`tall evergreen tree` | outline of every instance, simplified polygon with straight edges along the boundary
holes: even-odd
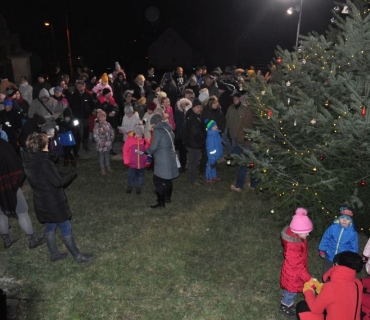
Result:
[[[276,200],[271,212],[284,223],[290,220],[292,212],[299,206],[308,207],[315,226],[316,234],[321,235],[332,220],[339,212],[339,207],[345,205],[353,207],[355,211],[355,224],[358,229],[370,234],[370,24],[368,12],[369,1],[352,0],[346,3],[348,14],[342,13],[345,4],[339,4],[333,11],[332,27],[328,28],[327,36],[311,33],[306,36],[300,36],[300,46],[292,53],[277,46],[276,55],[271,66],[271,81],[267,84],[261,79],[257,78],[249,83],[246,88],[249,94],[248,101],[258,119],[254,131],[246,130],[245,138],[252,140],[253,153],[249,153],[250,159],[233,155],[239,164],[249,165],[259,180],[258,192]]]

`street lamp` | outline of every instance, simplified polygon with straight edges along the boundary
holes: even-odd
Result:
[[[53,50],[55,63],[57,63],[57,60],[56,47],[54,34],[53,25],[49,22],[45,22],[44,25],[48,27],[49,27],[50,25],[52,38]]]
[[[291,7],[287,10],[287,13],[291,15],[294,11],[299,12],[299,15],[297,29],[296,40],[295,47],[296,51],[298,47],[298,42],[300,31],[301,19],[302,15],[303,1],[305,0],[300,0],[300,6],[297,5],[295,8]]]
[[[71,50],[70,37],[69,28],[68,17],[68,13],[66,10],[66,33],[67,37],[68,51],[68,55],[70,71],[70,75],[72,78],[73,72],[72,59]]]

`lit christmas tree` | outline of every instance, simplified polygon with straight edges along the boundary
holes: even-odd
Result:
[[[326,36],[311,33],[306,36],[301,36],[300,46],[292,53],[277,46],[276,55],[271,70],[271,81],[266,84],[263,79],[257,78],[248,83],[246,89],[249,94],[248,102],[258,118],[254,131],[246,131],[245,138],[253,141],[253,149],[252,160],[245,160],[241,157],[233,156],[239,164],[250,165],[251,169],[259,180],[258,192],[275,200],[271,212],[284,223],[290,221],[292,214],[297,207],[302,206],[307,208],[314,223],[316,234],[321,235],[334,218],[338,215],[340,206],[346,205],[354,208],[355,226],[370,235],[370,40],[369,1],[356,1],[339,5],[333,11],[334,16]]]

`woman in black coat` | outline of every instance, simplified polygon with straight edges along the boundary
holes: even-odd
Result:
[[[37,218],[41,224],[45,224],[45,236],[50,255],[50,260],[53,262],[64,258],[68,255],[65,253],[60,253],[57,249],[55,241],[55,231],[58,226],[61,231],[65,245],[77,262],[86,262],[92,260],[94,256],[87,254],[82,254],[76,247],[72,233],[72,227],[70,221],[71,217],[71,213],[64,190],[74,179],[78,175],[73,171],[62,175],[53,161],[49,158],[48,145],[48,135],[41,133],[32,133],[27,139],[26,143],[28,150],[28,155],[24,165],[26,176],[33,190],[33,203]]]

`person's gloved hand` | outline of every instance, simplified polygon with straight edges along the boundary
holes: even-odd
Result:
[[[365,265],[367,263],[369,258],[363,255],[362,257],[362,261]]]
[[[314,280],[312,277],[310,280],[304,283],[303,292],[303,293],[308,290],[312,290],[314,292],[315,285],[314,284]]]
[[[317,279],[313,278],[313,284],[315,287],[315,291],[318,295],[320,293],[322,288],[324,284],[319,282]]]
[[[129,163],[125,163],[125,166],[128,168],[130,168],[130,164]]]
[[[326,254],[325,255],[325,251],[319,251],[319,254],[321,258],[325,258]]]

